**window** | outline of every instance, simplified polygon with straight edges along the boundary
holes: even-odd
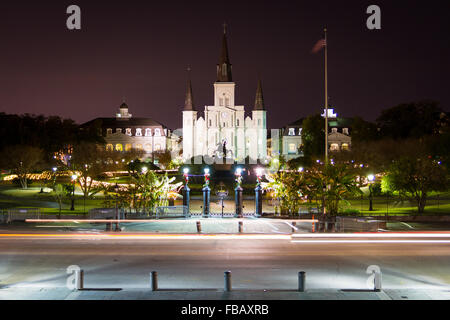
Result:
[[[148,143],[144,145],[144,148],[146,152],[151,152],[152,151],[152,147],[151,144]]]
[[[223,98],[219,98],[219,105],[222,106],[223,106],[224,102],[224,99]]]
[[[345,144],[342,144],[342,150],[349,150],[349,145],[347,143],[343,143]]]
[[[241,125],[239,123],[239,119],[237,119],[236,122],[237,122],[237,126]]]
[[[116,128],[116,133],[122,133],[122,129],[120,128]]]
[[[333,143],[332,145],[331,143],[330,150],[333,151],[339,151],[339,145],[337,143]]]
[[[142,136],[142,129],[140,128],[136,128],[136,134],[134,135],[138,136]]]
[[[299,128],[299,136],[301,136],[302,130],[302,128]]]
[[[142,148],[142,144],[137,143],[136,145],[135,143],[135,149],[140,150],[144,149]]]
[[[157,151],[161,150],[161,145],[160,144],[156,144],[155,147],[155,151]]]
[[[288,154],[296,154],[297,152],[297,148],[295,143],[291,143],[290,145],[289,143],[288,150]]]
[[[131,136],[132,134],[131,132],[131,128],[127,128],[126,131],[126,135],[127,135]]]
[[[151,129],[150,128],[146,128],[145,131],[145,136],[151,136]]]
[[[229,106],[229,99],[227,96],[225,99],[225,106]]]
[[[295,136],[295,128],[289,128],[289,132],[288,135],[291,136]]]
[[[343,128],[343,134],[348,135],[349,135],[349,131],[348,130],[350,129],[346,128]]]
[[[212,121],[213,120],[209,119],[209,124],[210,128],[212,125]]]
[[[336,128],[332,128],[332,133],[337,133],[338,131],[338,129]]]
[[[227,75],[227,70],[225,62],[222,66],[222,75],[225,76]]]
[[[161,132],[159,128],[156,128],[155,131],[155,136],[161,136]]]
[[[262,125],[261,124],[261,119],[258,119],[258,126]],[[295,136],[295,133],[294,134]]]
[[[123,151],[123,147],[122,144],[116,144],[115,149],[116,147],[116,151],[121,151],[119,152]]]
[[[113,129],[109,128],[107,130],[106,129],[107,135],[112,134],[112,130]]]
[[[113,151],[113,145],[111,144],[107,144],[106,146],[106,150],[109,151]]]
[[[125,151],[130,151],[132,149],[132,145],[130,144],[126,144],[125,147]]]

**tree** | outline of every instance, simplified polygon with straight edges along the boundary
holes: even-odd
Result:
[[[356,144],[361,143],[365,143],[379,139],[379,132],[376,124],[374,123],[363,120],[361,117],[354,117],[351,124],[351,128],[352,148]]]
[[[181,182],[173,184],[175,177],[169,178],[166,173],[162,176],[157,175],[154,171],[148,171],[144,174],[137,174],[133,176],[133,180],[138,198],[138,206],[143,207],[145,212],[146,208],[153,212],[156,207],[162,205],[167,204],[167,199],[177,193],[182,186]]]
[[[308,117],[303,121],[301,137],[302,137],[302,150],[305,158],[310,159],[313,157],[318,157],[320,158],[324,156],[325,138],[325,128],[324,119],[318,114]]]
[[[390,167],[385,181],[384,188],[395,189],[390,191],[397,191],[402,192],[413,200],[417,202],[418,214],[423,213],[425,208],[428,195],[431,191],[446,191],[450,185],[447,168],[437,161],[428,157],[423,157],[419,158],[416,156],[409,157],[405,156],[394,161]]]
[[[16,145],[14,146],[9,146],[5,147],[2,151],[3,156],[1,160],[3,167],[11,170],[15,174],[17,175],[21,186],[23,189],[27,189],[27,175],[37,169],[42,162],[44,157],[44,154],[42,149],[33,146],[23,145]]]
[[[321,206],[326,208],[326,214],[330,216],[335,216],[338,214],[340,201],[346,201],[345,197],[357,195],[362,193],[358,186],[355,172],[352,168],[344,164],[336,164],[334,165],[315,165],[308,169],[308,173],[307,177],[309,186],[309,196],[312,198],[318,199],[321,204]]]
[[[301,203],[307,201],[306,196],[308,187],[305,178],[304,173],[296,171],[289,172],[283,171],[279,171],[274,173],[268,173],[265,178],[270,182],[262,184],[264,190],[268,191],[272,197],[278,199],[280,203],[281,212],[297,213]]]
[[[440,130],[439,126],[442,110],[439,106],[439,103],[434,101],[422,101],[410,103],[402,104],[395,107],[383,110],[377,121],[380,132],[384,137],[395,139],[418,138],[436,133]]]

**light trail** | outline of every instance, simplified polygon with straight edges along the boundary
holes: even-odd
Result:
[[[322,244],[326,243],[331,244],[381,244],[379,243],[388,244],[445,244],[450,244],[450,240],[377,240],[370,239],[366,240],[292,240],[291,243],[314,244]]]
[[[83,223],[81,222],[88,223],[145,223],[168,222],[180,222],[180,220],[162,219],[153,219],[155,220],[147,219],[140,220],[128,219],[70,219],[26,219],[25,222],[30,223]],[[291,221],[295,221],[299,223],[317,223],[319,220],[288,220]],[[206,221],[214,221],[214,219],[209,218],[204,220],[200,219],[194,219],[187,220],[182,220],[185,222]],[[243,221],[243,218],[239,218],[239,221]],[[275,221],[281,221],[286,222],[281,220],[272,220]],[[247,218],[250,220],[255,220],[253,219]],[[221,220],[220,218],[215,220]]]
[[[450,238],[450,233],[441,233],[443,232],[435,233],[414,233],[408,232],[410,233],[370,233],[364,234],[366,233],[346,234],[293,234],[291,238],[352,238]]]
[[[0,239],[15,238],[41,238],[48,239],[55,238],[78,239],[102,238],[103,239],[136,239],[153,240],[151,239],[160,240],[235,240],[239,239],[262,240],[291,240],[291,235],[285,235],[254,234],[242,235],[237,235],[233,234],[227,235],[212,234],[204,235],[199,235],[191,234],[193,235],[181,234],[105,234],[0,234]]]

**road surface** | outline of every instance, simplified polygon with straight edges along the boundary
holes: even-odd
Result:
[[[297,275],[299,271],[307,271],[307,288],[312,289],[367,289],[367,266],[377,265],[382,269],[383,289],[427,289],[450,290],[450,234],[438,235],[425,235],[407,234],[407,238],[375,238],[363,235],[356,239],[351,235],[338,238],[312,238],[307,236],[294,238],[289,235],[252,235],[206,235],[202,236],[162,235],[91,232],[56,232],[52,230],[39,230],[31,232],[7,231],[0,231],[0,288],[26,287],[41,288],[64,287],[67,279],[66,268],[71,265],[79,265],[85,271],[85,287],[98,288],[149,288],[149,272],[157,271],[159,275],[159,287],[166,289],[194,289],[223,288],[223,271],[232,270],[233,289],[277,289],[288,290],[297,288]]]

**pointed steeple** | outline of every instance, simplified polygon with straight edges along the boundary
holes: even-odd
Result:
[[[190,77],[190,68],[188,68],[188,76],[189,74],[187,88],[186,94],[184,107],[184,111],[195,111],[194,108],[193,98],[192,87]]]
[[[226,30],[226,24],[224,24],[224,32],[222,40],[222,46],[221,53],[219,61],[219,63],[217,66],[217,82],[232,82],[232,66],[230,62],[228,51],[227,41]]]
[[[254,109],[252,110],[265,110],[263,95],[262,89],[261,80],[258,80],[257,90],[256,93]]]

